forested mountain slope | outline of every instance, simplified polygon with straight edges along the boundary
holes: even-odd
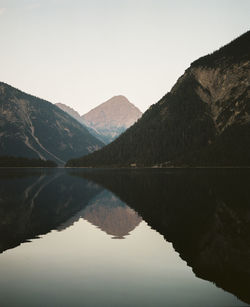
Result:
[[[49,102],[27,94],[5,83],[0,83],[0,155],[24,157],[29,158],[36,158],[53,160],[58,164],[64,164],[64,161],[74,157],[87,154],[103,146],[103,143],[94,137],[78,122],[70,116]]]
[[[139,166],[167,165],[194,166],[250,166],[250,160],[250,30],[232,42],[211,54],[201,58],[191,64],[191,65],[179,79],[170,92],[165,95],[159,102],[151,106],[136,123],[112,143],[100,150],[79,159],[70,160],[66,165],[71,166],[130,166],[131,164]]]

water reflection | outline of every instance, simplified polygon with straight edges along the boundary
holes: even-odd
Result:
[[[81,176],[92,180],[111,190],[130,206],[136,210],[148,224],[162,234],[166,240],[172,242],[175,249],[193,270],[198,277],[214,282],[218,286],[233,293],[246,302],[250,304],[250,191],[249,187],[250,181],[250,170],[236,169],[206,169],[178,170],[169,171],[165,170],[143,171],[85,171]]]
[[[142,219],[134,210],[129,207],[118,198],[112,193],[107,191],[103,191],[103,192],[93,199],[87,207],[83,211],[82,217],[108,234],[112,236],[116,239],[123,239],[133,230],[139,225]]]
[[[112,193],[106,190],[103,190],[89,201],[84,209],[80,210],[77,214],[73,216],[64,223],[56,228],[60,231],[65,230],[66,228],[71,226],[82,218],[83,219],[89,222],[112,237],[112,239],[123,239],[131,233],[140,223],[142,219],[133,209],[129,207],[117,197]]]
[[[84,299],[87,306],[202,306],[238,306],[243,304],[219,289],[194,277],[187,265],[192,268],[196,276],[212,282],[235,295],[245,302],[250,303],[250,209],[249,170],[124,170],[5,170],[1,170],[0,177],[0,252],[13,248],[26,241],[32,242],[15,249],[7,251],[0,256],[0,285],[6,293],[0,301],[5,306],[19,306],[21,295],[23,305],[38,306],[38,298],[43,304],[46,296],[48,302],[54,306],[81,306]],[[10,290],[21,284],[23,288],[18,293],[16,302]],[[174,248],[185,262],[181,260],[168,241],[172,243]],[[127,238],[124,240],[110,240],[110,238]],[[38,295],[29,296],[30,289]],[[60,300],[55,294],[61,293]],[[40,236],[41,240],[31,240]],[[23,260],[30,258],[28,263]],[[165,240],[159,234],[164,236]]]
[[[138,226],[142,219],[134,210],[130,208],[112,193],[106,190],[100,186],[78,176],[70,176],[62,170],[56,171],[51,171],[35,170],[22,172],[22,170],[3,170],[0,177],[0,252],[18,245],[21,243],[46,233],[54,229],[61,231],[72,225],[81,218],[85,219],[114,238],[119,239],[123,239],[133,230]]]
[[[64,171],[50,171],[34,170],[30,171],[16,170],[1,170],[0,179],[0,253],[7,249],[12,248],[30,239],[46,233],[58,227],[73,215],[86,206],[91,199],[104,189],[95,184],[83,179],[68,176]]]

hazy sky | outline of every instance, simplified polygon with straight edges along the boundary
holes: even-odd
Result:
[[[1,63],[0,80],[29,93],[45,99],[53,103],[62,102],[76,109],[81,115],[101,103],[115,95],[123,94],[143,111],[169,91],[179,77],[193,60],[213,51],[250,29],[250,0],[182,0],[69,0],[0,0],[0,57]]]

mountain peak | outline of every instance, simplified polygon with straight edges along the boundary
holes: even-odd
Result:
[[[101,133],[108,135],[111,141],[123,132],[141,117],[142,113],[139,109],[128,100],[125,96],[121,95],[116,95],[91,110],[87,113],[82,116],[82,118],[87,125],[97,130]]]
[[[119,104],[119,109],[121,105],[127,106],[129,108],[133,108],[139,111],[137,112],[140,113],[142,112],[124,96],[122,95],[115,95],[106,101],[102,103],[88,112],[89,113],[84,114],[83,117],[87,116],[88,114],[93,113],[93,111],[99,110],[102,108],[107,110],[107,108],[111,107],[113,108],[117,108]]]
[[[125,96],[121,95],[116,95],[114,96],[105,102],[103,103],[112,103],[110,102],[115,103],[127,103],[131,104],[127,98]]]

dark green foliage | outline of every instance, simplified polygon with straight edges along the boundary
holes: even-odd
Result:
[[[97,183],[110,190],[124,202],[137,211],[146,223],[163,235],[166,241],[170,242],[182,258],[198,277],[208,280],[237,296],[242,300],[249,304],[250,300],[249,284],[250,280],[250,263],[249,259],[250,245],[250,229],[249,225],[250,207],[250,192],[249,188],[250,176],[249,169],[175,169],[161,170],[157,169],[145,170],[102,170],[82,170],[82,176]]]
[[[242,126],[238,125],[234,125],[229,128],[224,132],[216,139],[214,143],[205,147],[198,151],[191,152],[185,155],[173,162],[174,165],[185,166],[187,165],[192,166],[203,166],[207,167],[211,166],[215,166],[219,167],[224,166],[231,166],[246,167],[250,166],[250,124]]]
[[[57,164],[53,161],[49,160],[33,159],[26,158],[22,157],[4,156],[0,156],[0,167],[57,167]]]
[[[230,65],[234,63],[237,63],[246,59],[249,58],[250,50],[250,30],[234,40],[230,43],[209,55],[202,57],[195,61],[191,64],[191,67],[203,66],[204,67],[215,67],[222,64],[226,65]]]

